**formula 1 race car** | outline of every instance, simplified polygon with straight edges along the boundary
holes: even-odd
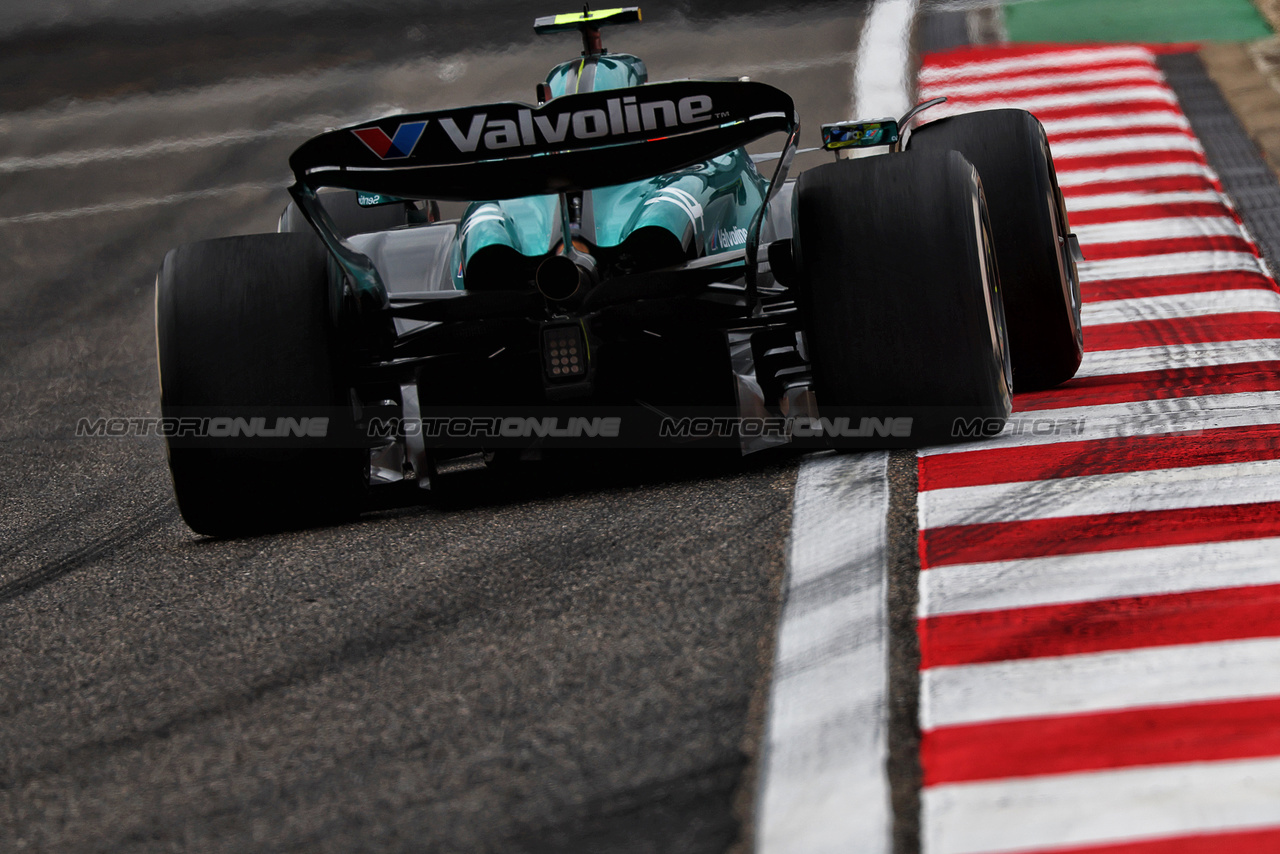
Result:
[[[1072,377],[1082,357],[1077,257],[1043,127],[1026,111],[999,110],[952,116],[912,129],[920,106],[904,117],[823,125],[823,145],[837,160],[786,178],[798,145],[799,123],[791,97],[760,82],[688,80],[650,83],[643,60],[601,48],[600,26],[640,21],[639,8],[542,17],[537,33],[580,32],[583,55],[554,67],[537,89],[537,105],[506,102],[394,116],[320,134],[289,158],[296,181],[277,233],[204,240],[169,251],[157,279],[156,317],[164,430],[178,505],[192,529],[213,536],[313,522],[357,512],[369,491],[391,485],[431,488],[437,462],[466,454],[529,455],[557,446],[618,447],[728,443],[744,452],[779,444],[845,448],[916,446],[999,433],[1011,411],[1011,390],[1050,386]],[[782,151],[748,155],[745,146],[777,133]],[[848,149],[878,149],[877,157],[840,158]],[[453,203],[461,216],[443,220],[439,202]]]

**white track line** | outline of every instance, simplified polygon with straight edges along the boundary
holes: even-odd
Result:
[[[1154,153],[1174,150],[1189,151],[1202,155],[1204,151],[1199,141],[1190,135],[1174,133],[1176,134],[1147,134],[1124,137],[1089,140],[1072,140],[1053,143],[1051,147],[1055,161],[1061,159],[1122,153],[1150,152]]]
[[[1265,270],[1257,256],[1242,252],[1218,251],[1202,251],[1079,262],[1077,266],[1081,281],[1105,281],[1121,279],[1148,278],[1168,275],[1191,274],[1205,274],[1219,272],[1256,272],[1265,274]]]
[[[1273,339],[1164,345],[1142,348],[1102,351],[1086,351],[1080,367],[1075,374],[1076,378],[1119,375],[1171,369],[1198,368],[1251,362],[1280,360],[1280,341]]]
[[[817,455],[803,461],[797,478],[784,605],[779,622],[760,783],[757,796],[755,849],[758,854],[842,854],[855,849],[862,854],[889,854],[892,850],[892,817],[887,769],[888,616],[886,603],[888,483],[885,451],[856,455]],[[910,106],[910,45],[918,0],[877,0],[870,10],[860,38],[853,88],[854,115],[900,115]]]
[[[935,489],[919,493],[920,529],[980,523],[984,524],[1091,515],[1211,507],[1280,501],[1280,460],[1260,460],[1246,462],[1089,475],[1042,480]]]
[[[1243,237],[1245,233],[1239,223],[1229,216],[1216,217],[1182,217],[1123,221],[1099,225],[1079,226],[1072,229],[1084,246],[1092,245],[1191,237],[1224,236]]]
[[[942,566],[925,570],[920,577],[919,617],[988,611],[1262,585],[1280,584],[1280,538],[1259,539],[1159,547]]]
[[[922,671],[921,725],[926,730],[963,724],[1206,702],[1240,700],[1280,695],[1280,637],[1162,646],[1137,649],[930,668]]]
[[[1228,207],[1228,201],[1223,195],[1214,190],[1193,191],[1101,193],[1097,194],[1068,196],[1066,200],[1069,212],[1077,212],[1099,210],[1120,209],[1140,206],[1194,203],[1215,203]]]
[[[1069,208],[1071,203],[1071,192],[1073,188],[1088,184],[1157,179],[1166,177],[1197,176],[1211,182],[1216,182],[1218,178],[1216,174],[1210,167],[1194,162],[1171,162],[1140,166],[1119,166],[1096,169],[1062,170],[1058,172],[1059,184],[1067,195]]]
[[[0,136],[37,131],[53,131],[65,126],[80,128],[96,122],[129,122],[140,116],[166,115],[175,116],[196,115],[229,108],[243,111],[245,104],[256,104],[260,112],[274,104],[294,104],[305,99],[332,98],[334,93],[353,90],[351,67],[338,67],[327,71],[234,79],[198,88],[180,89],[164,93],[133,94],[88,101],[76,101],[0,115]],[[366,67],[357,83],[365,88],[381,85],[380,80],[391,75],[418,80],[421,87],[428,87],[436,81],[453,81],[466,71],[468,57],[461,56],[452,60],[435,60]],[[401,112],[401,108],[376,106],[362,112],[359,120],[379,118],[378,110],[389,109]]]
[[[910,36],[918,5],[917,0],[877,0],[872,7],[865,22],[860,40],[853,89],[853,100],[850,117],[873,118],[884,116],[901,116],[910,106],[911,84],[909,78],[911,65]]]
[[[1036,112],[1058,108],[1069,108],[1130,103],[1134,101],[1157,102],[1172,105],[1177,105],[1176,96],[1166,86],[1142,85],[1125,88],[1108,88],[1072,93],[983,98],[960,98],[936,108],[936,112],[949,115],[982,109],[993,109],[1011,107]],[[950,96],[946,86],[936,86],[921,91],[923,97]]]
[[[1008,77],[1045,70],[1054,71],[1076,66],[1095,66],[1099,64],[1129,62],[1138,68],[1151,67],[1152,55],[1148,49],[1136,47],[1118,47],[1112,48],[1083,49],[1072,52],[1055,52],[1049,55],[1016,57],[999,60],[980,61],[922,69],[919,76],[920,85],[935,85],[941,82],[970,78]]]
[[[1220,314],[1246,312],[1280,312],[1280,294],[1270,290],[1254,289],[1229,290],[1084,303],[1082,310],[1082,323],[1086,326],[1139,322],[1160,319],[1210,316]]]
[[[1141,401],[1015,413],[1004,432],[978,444],[945,445],[922,449],[918,452],[924,456],[1073,441],[1089,441],[1138,436],[1196,432],[1212,429],[1246,428],[1280,423],[1280,391],[1203,395],[1161,400]],[[1036,435],[1025,430],[1024,420],[1047,419],[1071,426],[1072,430],[1055,435]],[[1268,341],[1269,349],[1246,353],[1234,361],[1280,360],[1280,342]],[[1115,351],[1121,353],[1139,351]]]
[[[757,809],[757,852],[844,852],[855,839],[861,852],[889,852],[891,820],[885,762],[887,756],[886,713],[887,621],[885,607],[887,480],[887,453],[810,457],[800,469],[796,488],[784,606],[781,614],[770,699],[762,786]]]
[[[196,137],[158,140],[134,146],[119,146],[28,156],[13,156],[0,159],[0,174],[6,174],[58,168],[67,168],[102,162],[114,163],[123,160],[180,154],[218,147],[247,144],[280,137],[297,136],[300,141],[329,127],[358,122],[370,115],[389,115],[403,112],[400,108],[386,107],[381,112],[367,111],[359,116],[336,117],[331,115],[317,115],[290,122],[280,122],[263,129],[242,129]]]
[[[924,790],[924,849],[931,854],[995,854],[1002,852],[1057,851],[1070,847],[1210,833],[1280,827],[1280,757],[1180,764],[935,786]],[[1225,841],[1223,851],[1229,851],[1232,843]]]
[[[1042,123],[1050,135],[1092,131],[1110,131],[1131,130],[1137,128],[1161,128],[1178,129],[1191,134],[1189,121],[1179,113],[1167,111],[1153,111],[1145,110],[1132,113],[1050,119],[1041,119]]]
[[[257,193],[282,190],[292,181],[288,178],[283,178],[277,182],[269,183],[255,182],[176,193],[158,197],[139,198],[110,202],[79,208],[39,212],[0,218],[0,225],[49,222],[87,216],[126,212],[242,193]]]
[[[1134,66],[1122,68],[1070,73],[1047,73],[969,82],[939,80],[930,84],[958,97],[1060,88],[1064,86],[1078,86],[1088,84],[1141,84],[1152,83],[1163,84],[1164,78],[1161,72],[1153,67]]]

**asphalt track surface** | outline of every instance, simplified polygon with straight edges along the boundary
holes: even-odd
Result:
[[[153,274],[168,247],[205,237],[273,230],[285,198],[286,155],[311,133],[387,110],[529,97],[544,69],[577,50],[571,39],[534,41],[521,10],[519,32],[494,25],[514,4],[454,13],[449,26],[388,16],[382,28],[320,17],[293,32],[277,18],[214,23],[50,31],[0,59],[6,85],[0,126],[0,546],[0,851],[294,850],[321,851],[723,851],[746,838],[798,456],[783,454],[734,462],[684,455],[533,465],[511,474],[464,466],[444,477],[434,503],[371,512],[351,525],[222,542],[198,538],[178,518],[158,438],[75,438],[78,418],[158,415],[152,312]],[[811,146],[818,122],[846,116],[862,6],[802,6],[784,15],[752,15],[749,3],[700,17],[646,5],[646,26],[607,34],[607,43],[644,55],[655,78],[746,74],[796,94]]]

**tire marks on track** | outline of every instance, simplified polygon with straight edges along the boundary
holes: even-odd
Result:
[[[235,715],[274,695],[332,674],[336,670],[357,668],[383,658],[394,649],[419,642],[428,636],[458,624],[470,615],[460,608],[450,619],[432,619],[433,612],[423,609],[404,615],[391,625],[384,625],[370,635],[347,638],[329,649],[298,660],[287,667],[254,680],[243,689],[191,707],[181,713],[113,738],[86,742],[67,748],[58,760],[23,769],[10,776],[0,775],[0,789],[19,788],[32,779],[58,773],[84,763],[93,764],[105,756],[138,749],[150,742],[167,739],[194,729],[214,719]],[[66,559],[54,562],[51,567],[67,566],[63,573],[35,581],[35,586],[51,581],[89,559],[74,553]],[[134,526],[122,526],[112,540],[123,542]],[[19,595],[34,587],[19,589]]]
[[[702,678],[717,656],[707,655],[706,642],[730,628],[719,621],[733,619],[739,631],[753,627],[739,610],[698,605],[696,614],[675,605],[669,615],[664,605],[650,622],[669,635],[661,649],[621,628],[602,630],[583,623],[583,597],[605,605],[634,586],[641,591],[673,583],[683,591],[687,583],[669,572],[644,568],[653,558],[615,568],[627,578],[595,583],[582,567],[559,563],[566,543],[582,537],[577,524],[563,527],[553,515],[532,539],[502,547],[463,547],[463,568],[453,567],[410,584],[407,603],[370,611],[344,609],[337,638],[325,638],[326,623],[318,623],[319,636],[306,631],[289,638],[275,638],[262,655],[289,654],[296,643],[303,648],[293,661],[277,663],[270,672],[246,679],[243,687],[220,685],[215,695],[197,683],[189,689],[144,677],[160,694],[176,695],[183,708],[164,698],[136,709],[108,707],[105,716],[85,733],[67,733],[81,742],[59,745],[60,737],[42,734],[47,746],[36,745],[26,758],[8,764],[12,772],[0,781],[0,797],[62,788],[92,768],[95,775],[136,777],[148,761],[186,762],[174,756],[177,744],[196,748],[196,764],[219,760],[208,754],[210,741],[217,744],[230,733],[237,744],[243,731],[275,733],[277,727],[294,730],[290,719],[304,709],[332,725],[353,726],[342,706],[316,708],[316,699],[338,696],[349,702],[363,702],[347,688],[359,684],[377,685],[376,674],[401,671],[424,680],[413,704],[454,706],[457,686],[478,683],[494,687],[494,677],[461,674],[450,661],[460,656],[476,665],[487,661],[519,681],[486,696],[466,696],[484,750],[469,766],[483,778],[488,768],[509,766],[514,771],[542,759],[541,752],[552,746],[532,742],[519,729],[494,731],[494,721],[484,718],[487,708],[548,693],[541,683],[549,679],[592,690],[565,662],[590,665],[598,677],[634,683],[632,674],[653,669],[659,678],[672,667],[675,679]],[[737,832],[730,801],[751,756],[747,748],[707,750],[708,734],[696,728],[697,735],[665,759],[625,757],[620,764],[638,771],[631,782],[599,787],[599,798],[576,799],[545,816],[545,825],[525,816],[498,823],[484,850],[617,850],[599,839],[619,841],[631,827],[639,840],[662,840],[659,850],[723,850]],[[558,497],[557,486],[522,484],[520,479],[492,478],[480,471],[452,493],[447,519],[429,509],[406,509],[393,516],[306,536],[363,533],[372,545],[397,532],[458,534],[456,523],[496,516],[504,528],[526,514],[520,505]],[[603,708],[565,714],[551,710],[546,726],[537,728],[542,739],[562,731],[565,717],[588,726],[563,734],[568,741],[587,740],[571,747],[547,773],[554,779],[563,776],[564,765],[599,759],[600,745],[589,740],[600,718],[633,722],[639,707],[662,701],[664,688],[660,685],[621,695],[607,690]],[[356,749],[342,758],[376,777],[387,764],[428,766],[457,749],[440,745],[461,723],[432,713],[436,726],[409,733],[412,741],[397,747],[394,757],[370,757]],[[282,551],[267,539],[222,543],[192,540],[168,554],[173,562],[208,566],[219,555],[256,551],[260,568],[271,567]],[[769,511],[737,505],[734,528],[749,531],[767,529],[784,514],[787,489],[777,489]],[[714,623],[693,653],[681,653],[668,621]],[[715,585],[726,569],[722,555],[705,552],[690,583],[699,588]],[[704,712],[732,722],[745,716],[746,698],[731,692]],[[201,580],[214,591],[227,585],[240,590],[239,572],[219,572]],[[679,495],[681,507],[693,497],[712,496],[693,473],[684,472],[691,492]],[[573,498],[577,484],[569,483],[566,498],[576,509],[565,521],[581,523],[592,514]],[[588,555],[612,543],[616,534],[605,531],[585,540]],[[645,488],[637,494],[641,504],[663,502],[663,488]],[[525,572],[509,573],[499,567],[520,565],[516,554],[538,555]],[[562,640],[552,652],[531,647],[549,634]],[[245,619],[232,619],[231,626],[256,630],[256,609]],[[438,560],[439,546],[424,544],[425,569]],[[526,709],[503,710],[516,720],[528,720]],[[185,643],[171,651],[171,656],[198,652]],[[6,709],[6,715],[19,724],[31,717]],[[596,483],[613,479],[585,472],[581,478]],[[377,692],[369,697],[374,714],[382,711]],[[323,730],[318,737],[323,750],[334,750]],[[270,592],[272,584],[254,581],[252,590]],[[503,792],[521,788],[518,781],[498,784]],[[241,678],[238,670],[224,672],[222,682]],[[418,712],[412,708],[394,713],[399,721]],[[206,677],[219,677],[217,666],[201,668]],[[657,554],[676,553],[669,544],[655,546]],[[728,598],[762,595],[737,589]],[[658,757],[669,739],[656,737]],[[617,498],[604,498],[604,507],[617,507]],[[302,785],[322,785],[322,779],[304,779]],[[34,697],[28,705],[59,699]],[[517,748],[535,755],[505,755]],[[575,708],[580,701],[568,697],[563,704]],[[308,549],[300,534],[293,546]],[[610,661],[608,678],[598,667]],[[485,742],[484,732],[504,743]],[[437,690],[435,680],[455,687]],[[447,793],[453,802],[461,802],[457,793]],[[383,581],[395,574],[378,571]]]
[[[151,500],[139,513],[104,533],[96,535],[93,540],[56,559],[45,563],[35,570],[0,583],[0,605],[9,602],[35,590],[85,566],[115,554],[123,549],[137,548],[139,541],[158,528],[177,521],[178,515],[172,500],[168,496]],[[64,531],[69,525],[68,520],[56,520],[45,523],[23,537],[26,542],[47,539]],[[25,547],[21,543],[0,554],[0,562],[15,555]]]

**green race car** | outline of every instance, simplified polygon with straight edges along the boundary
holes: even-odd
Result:
[[[788,179],[800,132],[793,100],[775,87],[744,80],[650,82],[642,59],[602,48],[600,27],[640,21],[638,8],[539,18],[538,33],[580,32],[583,54],[555,67],[537,87],[537,104],[507,102],[397,115],[325,133],[301,145],[289,159],[296,181],[277,233],[217,239],[179,246],[165,257],[157,282],[157,329],[165,439],[179,507],[193,530],[214,536],[305,523],[357,513],[372,489],[431,488],[438,461],[466,454],[521,457],[560,447],[728,445],[746,452],[783,444],[846,448],[913,446],[998,433],[1009,414],[1011,390],[1056,384],[1073,376],[1082,354],[1076,256],[1043,128],[1029,113],[1005,109],[951,117],[912,129],[919,107],[906,117],[823,125],[823,142],[838,159]],[[745,147],[769,136],[781,143],[753,156]],[[454,203],[458,218],[441,218],[440,202]],[[847,148],[881,155],[840,160]]]

